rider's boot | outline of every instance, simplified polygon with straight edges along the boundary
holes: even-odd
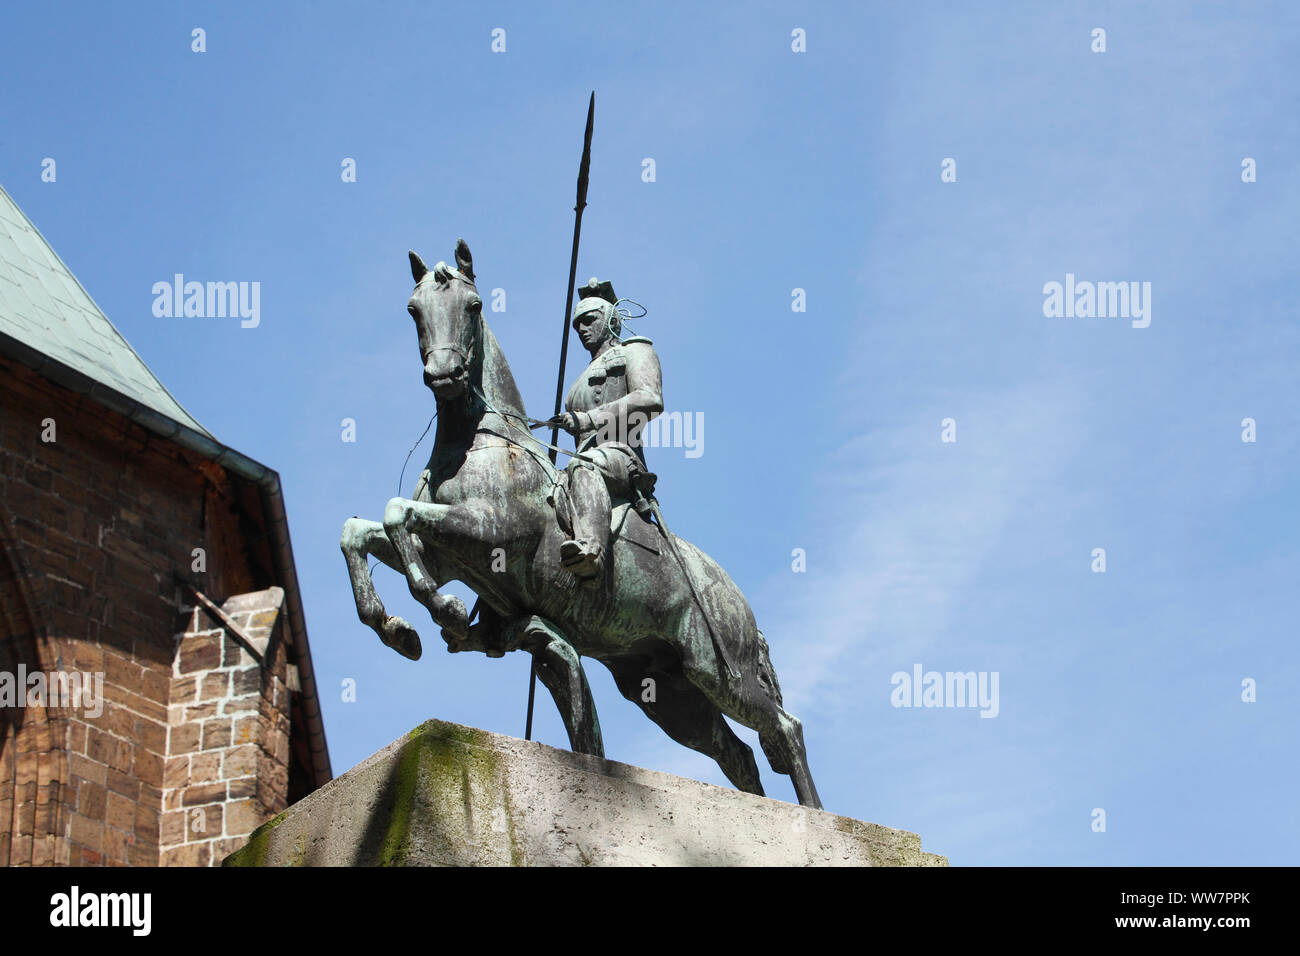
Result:
[[[605,559],[605,542],[608,536],[611,507],[610,497],[603,475],[595,467],[577,467],[571,472],[569,491],[573,507],[574,538],[563,542],[560,549],[560,555],[563,566],[587,587],[598,587],[603,578]]]

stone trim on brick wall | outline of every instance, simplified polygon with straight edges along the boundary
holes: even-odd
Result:
[[[287,806],[290,723],[290,695],[282,619],[284,589],[274,587],[228,599],[220,609],[264,657],[261,664],[202,605],[188,609],[185,629],[178,635],[171,682],[160,842],[161,865],[217,865],[255,829]]]

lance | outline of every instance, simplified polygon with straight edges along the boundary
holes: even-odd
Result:
[[[577,181],[574,228],[567,291],[553,419],[558,420],[562,407],[565,379],[565,372],[575,285],[582,216],[585,208],[588,186],[594,118],[594,90],[590,98],[584,137],[584,144]],[[530,675],[525,740],[531,740],[537,672],[536,658],[533,657]],[[553,424],[551,434],[549,457],[554,465],[557,461],[557,447],[559,436],[559,424]]]

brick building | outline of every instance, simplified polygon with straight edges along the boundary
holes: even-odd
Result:
[[[217,441],[177,403],[108,320],[7,193],[0,187],[0,865],[216,865],[258,825],[332,778],[278,475]]]

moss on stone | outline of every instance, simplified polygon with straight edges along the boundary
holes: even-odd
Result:
[[[490,736],[485,731],[430,719],[411,731],[398,759],[392,782],[392,803],[377,862],[381,866],[400,866],[408,863],[412,823],[417,799],[440,819],[444,826],[452,823],[450,809],[475,802],[466,800],[466,791],[485,793],[501,792],[499,781],[504,771],[500,755],[492,748]],[[510,845],[512,864],[523,865],[522,854],[516,840],[509,805],[505,807],[506,835]]]
[[[251,834],[246,844],[223,860],[222,866],[239,867],[264,867],[269,847],[271,832],[287,818],[289,811],[286,809],[258,828]],[[301,865],[301,860],[295,860],[294,865]]]
[[[377,861],[380,866],[403,865],[408,849],[412,802],[416,788],[419,768],[420,750],[418,734],[420,727],[411,732],[411,739],[404,747],[397,764],[392,785],[393,789],[393,804]]]

